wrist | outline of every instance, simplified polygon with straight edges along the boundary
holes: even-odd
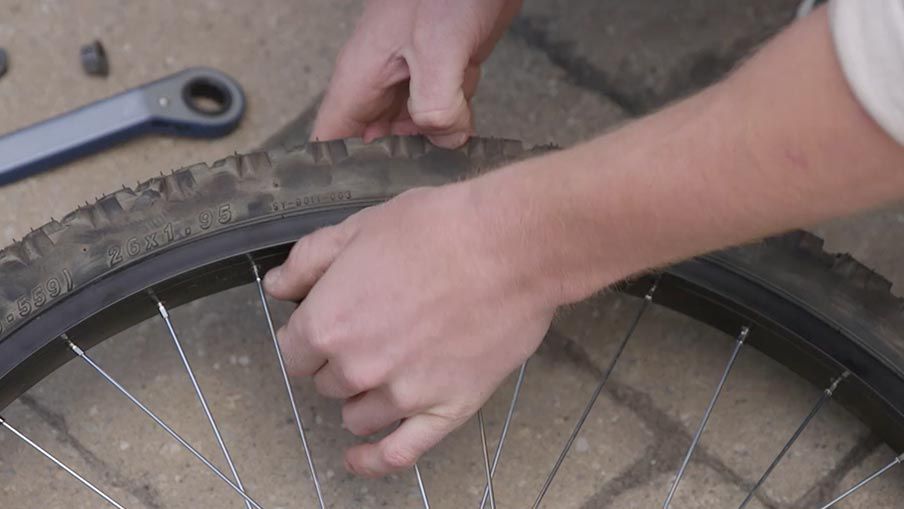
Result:
[[[569,219],[575,215],[576,203],[568,200],[580,198],[569,189],[573,184],[563,170],[562,157],[568,158],[568,150],[518,162],[461,184],[466,186],[469,206],[474,212],[481,240],[483,256],[488,259],[495,273],[508,282],[507,286],[542,308],[553,308],[580,300],[614,280],[603,274],[594,274],[592,278],[586,277],[588,269],[599,273],[600,264],[587,264],[587,233]]]
[[[470,182],[472,201],[488,228],[496,252],[505,254],[511,270],[523,282],[521,287],[535,294],[545,305],[558,306],[579,301],[610,285],[646,269],[669,261],[669,253],[650,240],[657,237],[666,218],[660,217],[662,194],[651,190],[674,187],[662,184],[664,169],[671,163],[674,141],[667,139],[675,129],[653,128],[664,132],[648,140],[651,127],[640,122],[580,145],[522,161],[489,173]],[[682,240],[665,238],[665,242],[680,246]],[[692,121],[682,118],[685,128]]]

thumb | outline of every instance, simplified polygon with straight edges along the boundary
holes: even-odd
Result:
[[[403,421],[397,429],[377,443],[364,443],[351,448],[346,452],[346,468],[355,474],[367,477],[377,477],[410,468],[415,464],[419,457],[433,447],[456,427],[456,423],[446,418],[431,414],[419,414]]]
[[[410,117],[420,132],[426,135],[434,144],[448,148],[457,148],[466,142],[472,130],[472,116],[469,103],[464,89],[467,58],[452,58],[453,62],[449,62],[450,58],[421,54],[409,59],[410,78],[410,95],[407,106]]]
[[[273,297],[280,300],[301,300],[310,290],[344,248],[352,236],[353,228],[346,222],[338,225],[320,229],[301,238],[293,247],[287,259],[283,264],[268,271],[264,280],[265,290]]]

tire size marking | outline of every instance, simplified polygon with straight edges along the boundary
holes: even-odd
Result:
[[[106,249],[106,263],[109,268],[115,267],[130,259],[134,259],[177,241],[188,237],[196,233],[205,232],[217,227],[225,225],[233,221],[234,217],[234,210],[232,204],[224,203],[212,208],[201,211],[194,219],[194,224],[178,227],[172,223],[168,223],[161,228],[139,235],[128,238],[125,242],[111,245]]]
[[[309,195],[298,197],[293,200],[288,200],[274,201],[271,206],[272,210],[276,212],[316,205],[326,204],[343,201],[347,201],[352,199],[352,191],[336,191]]]
[[[58,273],[50,277],[18,297],[12,304],[13,308],[5,310],[0,314],[0,333],[20,320],[41,309],[56,299],[72,291],[74,287],[72,272],[68,269],[64,269]]]

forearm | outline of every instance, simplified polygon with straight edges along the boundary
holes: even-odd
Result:
[[[639,271],[718,248],[877,205],[904,195],[904,151],[866,115],[848,88],[836,59],[824,11],[782,33],[724,82],[682,102],[583,145],[516,165],[485,177],[475,188],[479,207],[493,201],[494,216],[490,228],[519,255],[525,274],[534,274],[532,283],[556,303],[575,301],[611,283]]]

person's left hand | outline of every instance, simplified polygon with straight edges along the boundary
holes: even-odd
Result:
[[[539,292],[519,261],[524,245],[501,245],[512,236],[512,225],[500,224],[500,214],[474,202],[469,182],[410,191],[382,205],[362,211],[337,226],[323,228],[299,240],[285,264],[266,274],[266,290],[277,299],[304,300],[278,335],[292,376],[313,376],[317,391],[328,397],[346,399],[342,414],[346,427],[357,436],[371,435],[400,421],[400,427],[377,443],[357,445],[346,452],[346,466],[356,474],[375,477],[412,466],[422,454],[475,413],[503,380],[537,348],[549,326],[556,306]]]

